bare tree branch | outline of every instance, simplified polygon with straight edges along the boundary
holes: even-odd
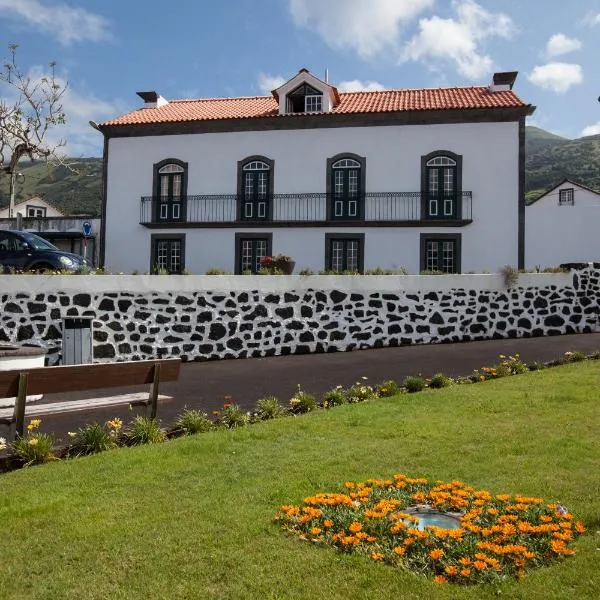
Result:
[[[69,84],[60,82],[55,73],[55,63],[50,63],[50,73],[37,78],[32,78],[21,71],[17,64],[16,57],[17,45],[12,43],[9,47],[10,59],[5,63],[0,71],[0,92],[5,90],[8,94],[0,94],[0,172],[12,176],[17,170],[19,161],[24,157],[28,157],[32,161],[36,159],[53,159],[62,163],[62,159],[58,152],[66,143],[62,140],[49,140],[49,132],[55,127],[65,123],[66,119],[61,100]]]

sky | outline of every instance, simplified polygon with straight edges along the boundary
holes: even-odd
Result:
[[[10,56],[8,45],[16,42],[19,67],[38,78],[54,60],[59,81],[69,83],[63,102],[68,124],[59,128],[69,156],[101,156],[102,136],[88,125],[90,120],[101,122],[142,106],[135,92],[155,90],[168,99],[265,95],[304,67],[323,79],[327,69],[330,82],[341,91],[484,85],[490,84],[494,71],[519,71],[515,92],[538,109],[527,122],[568,138],[600,134],[600,0],[365,0],[179,0],[175,3],[153,0],[0,0],[0,57],[5,62]]]

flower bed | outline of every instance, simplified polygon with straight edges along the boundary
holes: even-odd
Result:
[[[302,506],[290,505],[282,506],[276,516],[284,528],[298,535],[301,539],[331,545],[343,552],[357,552],[386,563],[432,577],[438,583],[474,584],[494,581],[509,577],[522,578],[530,569],[561,560],[575,552],[571,546],[574,539],[586,530],[584,525],[558,503],[547,504],[540,498],[497,494],[475,489],[459,481],[446,482],[396,475],[390,480],[369,480],[365,483],[346,482],[344,492],[320,493],[306,498]],[[416,527],[419,519],[410,508],[418,504],[425,504],[440,511],[462,513],[461,528],[451,530],[428,525],[423,530]]]

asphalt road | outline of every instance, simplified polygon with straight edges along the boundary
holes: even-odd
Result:
[[[408,375],[421,374],[426,377],[439,372],[455,377],[469,375],[474,369],[499,363],[499,354],[510,355],[519,353],[525,362],[548,362],[562,357],[566,351],[582,351],[588,353],[600,350],[600,333],[562,336],[473,342],[466,343],[408,346],[335,353],[186,363],[182,365],[179,381],[162,385],[160,392],[174,397],[159,406],[158,416],[165,425],[170,425],[185,406],[208,412],[222,408],[225,395],[246,410],[252,409],[257,399],[266,394],[276,395],[282,404],[286,403],[300,384],[302,388],[318,396],[337,385],[349,386],[365,376],[372,385],[392,378],[400,383]],[[68,439],[67,432],[92,422],[101,422],[117,416],[125,420],[131,419],[131,412],[125,408],[120,408],[68,414],[43,418],[41,430],[55,433],[60,442]],[[44,397],[44,401],[106,396],[142,390],[145,388],[130,387],[79,394],[67,394]]]

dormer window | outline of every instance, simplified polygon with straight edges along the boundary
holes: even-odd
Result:
[[[323,95],[320,91],[305,83],[304,83],[291,92],[287,95],[287,113],[314,113],[323,111]]]

